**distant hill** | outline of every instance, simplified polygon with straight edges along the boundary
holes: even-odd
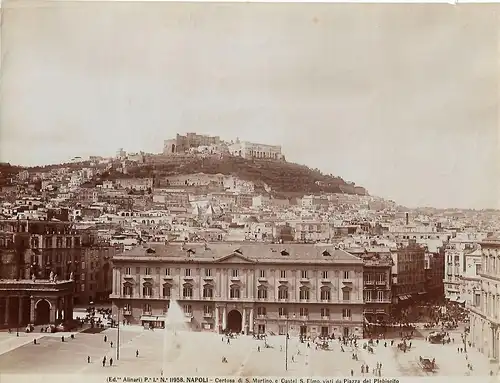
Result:
[[[173,157],[171,162],[164,159],[161,164],[153,162],[132,167],[127,167],[127,174],[112,170],[105,175],[105,179],[128,178],[137,178],[154,177],[158,179],[167,176],[199,173],[233,175],[241,179],[254,182],[258,189],[263,189],[263,185],[266,184],[271,187],[276,197],[292,197],[324,192],[329,193],[337,193],[356,194],[353,184],[346,183],[342,178],[324,174],[317,169],[311,169],[303,165],[281,161],[246,159],[240,157],[226,156],[222,158],[215,156],[208,157],[184,156],[181,162]],[[365,190],[358,189],[358,194],[365,194]]]
[[[11,179],[15,178],[19,172],[23,170],[23,168],[18,166],[14,166],[9,163],[0,163],[0,186],[7,186],[11,184]]]
[[[337,176],[323,174],[319,169],[312,169],[304,165],[282,161],[259,159],[247,159],[231,156],[211,156],[205,157],[190,155],[183,155],[170,157],[151,155],[145,158],[146,163],[140,164],[129,162],[126,175],[118,170],[121,166],[121,161],[116,161],[111,169],[92,181],[88,182],[85,186],[92,186],[104,180],[112,180],[120,178],[143,178],[152,177],[158,180],[167,176],[199,173],[233,175],[244,180],[251,181],[255,184],[258,191],[264,192],[264,185],[271,187],[273,196],[279,198],[285,198],[300,197],[306,194],[331,193],[360,194],[367,194],[366,189],[347,182]],[[13,166],[7,163],[0,163],[0,181],[4,186],[21,171],[26,168],[30,173],[37,172],[44,172],[64,167],[76,170],[91,166],[89,161],[83,161],[78,163],[70,163],[33,167]]]

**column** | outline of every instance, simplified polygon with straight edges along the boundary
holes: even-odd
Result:
[[[252,307],[250,310],[249,326],[251,330],[251,331],[253,334],[255,330],[254,327],[254,310]]]
[[[35,299],[32,295],[32,297],[30,297],[30,323],[33,324],[35,323],[36,316],[35,315]]]
[[[20,297],[18,299],[18,323],[19,325],[23,324],[23,299],[24,298]]]
[[[68,314],[67,316],[68,320],[72,320],[73,318],[73,297],[72,295],[68,295],[67,297],[68,307]]]
[[[244,334],[247,334],[247,329],[246,325],[247,327],[246,320],[246,308],[243,308],[242,326],[242,332],[243,330]]]
[[[219,332],[219,308],[217,305],[215,308],[215,330],[218,334]]]
[[[50,316],[50,323],[53,324],[54,324],[56,320],[56,316],[57,306],[56,308],[57,303],[55,301],[51,301]]]
[[[9,324],[9,320],[10,304],[10,297],[6,296],[8,297],[5,297],[5,313],[4,324],[7,325]]]
[[[226,329],[226,324],[227,314],[226,310],[227,310],[225,306],[223,308],[222,328],[222,330],[225,331]]]

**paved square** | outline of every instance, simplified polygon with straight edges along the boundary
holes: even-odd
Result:
[[[342,353],[338,341],[331,342],[331,351],[317,350],[311,343],[311,348],[295,339],[290,339],[288,351],[289,360],[287,372],[285,368],[285,336],[272,336],[268,338],[269,348],[264,348],[264,342],[245,336],[227,342],[222,336],[212,333],[180,332],[175,336],[163,330],[152,331],[133,326],[124,326],[120,331],[120,360],[116,360],[116,345],[117,329],[109,329],[99,334],[76,334],[75,339],[70,339],[69,334],[65,334],[65,342],[61,342],[61,334],[20,334],[19,338],[14,334],[0,333],[0,370],[4,373],[35,373],[40,374],[81,373],[127,376],[148,375],[193,375],[290,376],[349,376],[352,368],[355,376],[361,376],[361,363],[369,364],[370,372],[363,376],[373,377],[372,370],[377,362],[382,364],[382,376],[388,377],[433,375],[438,376],[486,376],[491,370],[497,372],[484,356],[473,349],[469,350],[468,359],[457,351],[457,344],[435,345],[419,339],[412,341],[412,349],[405,354],[388,343],[386,348],[383,341],[374,347],[375,351],[371,354],[359,347],[358,361],[352,360],[352,348],[348,347]],[[436,359],[438,370],[435,374],[425,372],[417,365],[419,356]],[[102,367],[103,356],[114,359],[113,366]],[[473,372],[467,369],[467,362],[473,363]],[[222,363],[223,356],[227,358],[228,363]],[[39,344],[32,344],[36,336]],[[87,363],[87,356],[91,356],[91,363]],[[105,334],[109,342],[103,342]],[[458,333],[454,339],[460,339]],[[111,349],[110,341],[114,343]]]

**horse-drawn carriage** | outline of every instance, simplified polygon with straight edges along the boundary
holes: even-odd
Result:
[[[418,363],[423,370],[427,372],[435,372],[437,368],[435,361],[435,358],[429,359],[431,358],[424,358],[421,356],[420,355]]]
[[[443,332],[431,332],[428,337],[429,342],[435,344],[439,344],[443,343],[444,340],[446,336],[447,335]]]
[[[329,345],[328,341],[321,341],[316,344],[318,349],[321,350],[323,350],[328,351],[329,349]]]

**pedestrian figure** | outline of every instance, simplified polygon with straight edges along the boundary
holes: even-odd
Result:
[[[37,344],[36,341],[36,337],[33,341],[33,344],[36,345]]]
[[[260,352],[260,346],[258,346],[258,352]]]
[[[104,336],[104,342],[107,342],[107,336]]]
[[[353,376],[354,372],[351,368],[351,376]]]
[[[89,355],[87,358],[87,362],[90,363],[91,363],[91,358]]]
[[[139,355],[139,351],[137,349],[136,351],[136,357],[140,356]]]
[[[384,347],[387,347],[387,342],[384,342]]]
[[[457,353],[460,353],[460,348],[457,348]]]
[[[110,345],[112,349],[113,346],[113,342],[111,340]]]
[[[111,357],[109,361],[110,367],[113,365],[113,360]]]
[[[224,342],[224,337],[223,338],[222,336],[221,341]]]
[[[103,367],[105,367],[106,363],[106,356],[104,356],[102,363]]]
[[[64,336],[61,336],[61,341],[64,342],[65,341]]]

